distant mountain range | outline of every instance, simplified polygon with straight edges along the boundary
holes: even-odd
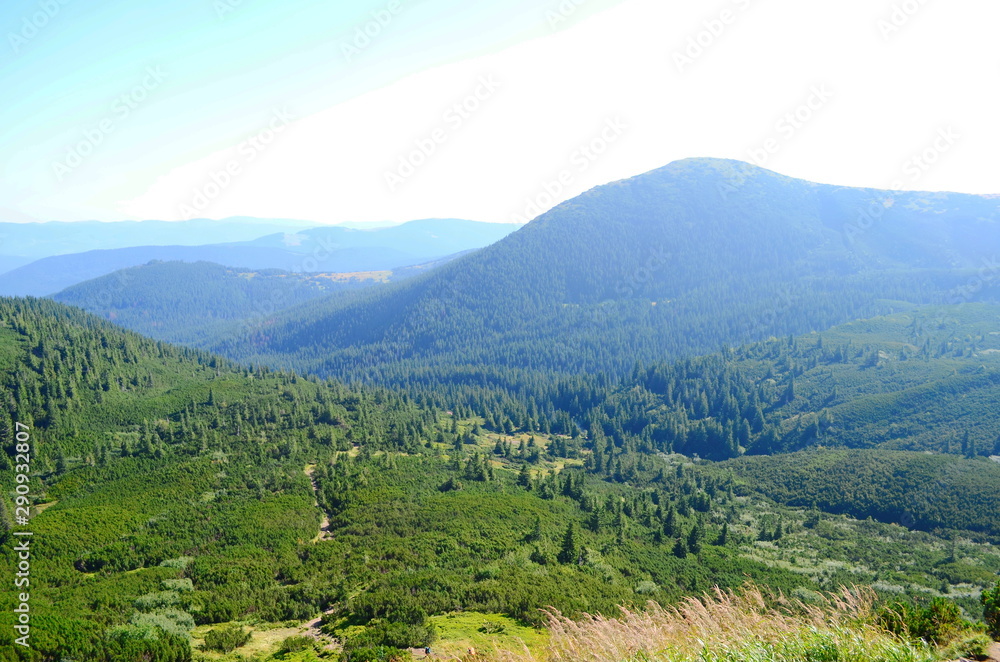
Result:
[[[521,226],[514,224],[485,223],[455,219],[426,219],[411,221],[403,224],[373,229],[363,229],[338,226],[318,227],[292,234],[285,233],[268,235],[252,241],[242,242],[239,246],[276,248],[302,254],[320,256],[329,251],[377,249],[382,250],[390,249],[412,257],[439,257],[489,245],[503,238]]]
[[[426,263],[457,253],[485,246],[517,229],[517,225],[482,223],[452,219],[430,219],[370,230],[331,227],[292,232],[268,233],[251,241],[204,245],[150,245],[98,250],[46,257],[0,274],[0,294],[16,296],[47,296],[71,286],[115,271],[156,261],[211,262],[230,267],[249,269],[279,269],[288,271],[334,273],[389,270]],[[257,224],[258,230],[269,226]]]
[[[142,221],[102,222],[97,221],[26,223],[0,223],[0,254],[37,259],[50,256],[84,252],[94,250],[123,248],[139,246],[187,246],[245,241],[280,232],[294,232],[316,226],[313,222],[283,219],[261,219],[249,217],[233,217],[221,220],[197,219],[173,222],[152,220]]]
[[[0,255],[0,275],[20,267],[33,261],[33,259],[19,256]]]

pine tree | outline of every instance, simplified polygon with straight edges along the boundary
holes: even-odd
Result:
[[[729,531],[728,526],[728,522],[725,522],[721,531],[715,543],[718,546],[725,546],[728,542]]]
[[[677,512],[673,505],[669,505],[663,525],[663,532],[666,537],[673,537],[677,532]]]
[[[579,554],[575,528],[575,524],[570,521],[564,536],[561,549],[557,557],[558,561],[563,564],[575,563]]]
[[[587,528],[594,533],[600,532],[601,522],[601,518],[600,509],[598,508],[589,514],[586,524]]]
[[[525,488],[529,490],[531,489],[531,477],[530,473],[526,464],[522,464],[521,468],[516,481],[518,485]]]
[[[790,375],[790,376],[788,385],[783,395],[782,401],[786,404],[790,403],[794,401],[796,396],[795,393],[795,381],[794,374]]]
[[[696,554],[700,553],[702,546],[702,540],[704,536],[704,531],[701,523],[699,520],[687,535],[687,548],[691,553]]]
[[[536,542],[542,539],[543,534],[542,529],[542,524],[540,516],[536,515],[535,520],[534,526],[532,532],[527,535],[526,540],[530,542]]]

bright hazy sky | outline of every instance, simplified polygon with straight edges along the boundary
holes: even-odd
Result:
[[[0,48],[0,221],[219,218],[242,215],[334,222],[400,221],[429,217],[458,217],[489,221],[521,220],[589,188],[697,155],[752,160],[784,174],[835,184],[999,194],[1000,3],[992,0],[841,0],[836,3],[795,0],[506,0],[499,2],[444,0],[322,2],[305,0],[180,0],[162,1],[4,0],[0,12],[5,42]]]

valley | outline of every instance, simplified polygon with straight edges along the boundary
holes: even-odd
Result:
[[[260,661],[391,660],[432,648],[432,658],[553,660],[588,659],[577,647],[598,624],[611,642],[617,629],[689,616],[657,609],[697,603],[721,623],[751,619],[763,628],[741,641],[709,640],[734,647],[786,627],[797,655],[829,645],[846,655],[856,634],[894,658],[932,662],[984,650],[1000,568],[1000,418],[1000,305],[978,262],[999,244],[997,200],[901,193],[881,224],[848,242],[839,221],[872,192],[820,186],[750,167],[740,188],[716,196],[732,163],[697,158],[593,190],[479,250],[398,269],[339,272],[237,268],[209,262],[149,262],[80,283],[48,299],[0,297],[0,433],[10,449],[15,422],[32,429],[33,660]],[[14,492],[0,498],[4,539],[14,535]],[[12,617],[0,614],[0,650],[11,650]],[[17,559],[5,546],[0,566],[11,572]]]

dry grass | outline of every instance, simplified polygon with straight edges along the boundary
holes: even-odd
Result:
[[[548,650],[539,655],[525,650],[500,653],[494,659],[505,662],[869,662],[931,662],[934,658],[929,650],[916,648],[873,626],[870,621],[875,594],[869,589],[854,588],[827,595],[822,605],[808,605],[781,597],[771,598],[758,588],[748,587],[739,592],[717,591],[701,598],[689,598],[676,607],[665,608],[652,602],[641,612],[624,609],[618,618],[587,615],[578,620],[572,620],[555,611],[549,613],[550,643]]]

